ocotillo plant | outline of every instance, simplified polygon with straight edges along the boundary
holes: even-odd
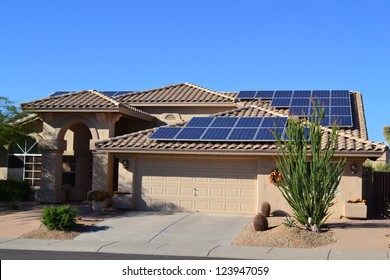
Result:
[[[313,224],[320,228],[330,215],[329,208],[334,204],[334,200],[345,165],[345,158],[339,158],[336,162],[334,156],[336,148],[339,129],[335,122],[331,128],[321,126],[321,121],[324,116],[324,109],[319,107],[313,101],[313,113],[307,120],[291,117],[288,121],[288,126],[286,131],[287,139],[281,139],[275,132],[274,134],[279,151],[276,161],[276,165],[282,175],[282,179],[277,185],[283,196],[291,207],[294,217],[300,224],[305,225],[310,217],[313,219]],[[327,136],[327,142],[322,142],[323,136]]]

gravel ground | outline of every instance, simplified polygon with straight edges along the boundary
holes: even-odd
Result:
[[[73,239],[75,238],[82,233],[90,230],[94,227],[95,223],[96,222],[90,221],[77,220],[77,221],[76,225],[69,230],[67,231],[53,230],[49,230],[42,224],[39,228],[21,236],[18,238],[29,239],[43,239],[64,240]]]
[[[288,227],[283,224],[283,219],[279,217],[268,217],[269,229],[261,232],[256,232],[253,225],[253,222],[250,222],[236,238],[233,245],[242,246],[276,247],[291,248],[313,248],[322,246],[336,242],[334,234],[331,230],[325,229],[321,233],[317,233],[298,227]]]

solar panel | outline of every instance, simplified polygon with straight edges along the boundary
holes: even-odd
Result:
[[[293,98],[291,101],[291,106],[309,106],[311,103],[310,99],[308,98]]]
[[[240,118],[239,118],[235,126],[238,127],[243,127],[241,128],[250,127],[258,128],[260,125],[263,119],[264,118],[258,117],[242,117]]]
[[[256,91],[240,91],[237,96],[238,99],[250,99],[255,98]]]
[[[315,103],[318,107],[318,105],[321,106],[329,106],[330,104],[330,99],[328,98],[317,98],[315,97],[311,99],[310,104],[313,105]]]
[[[332,98],[331,101],[331,105],[334,106],[349,106],[349,107],[351,106],[351,102],[350,98]]]
[[[199,141],[201,137],[204,133],[206,130],[206,128],[187,128],[185,127],[181,129],[181,130],[176,136],[174,139],[177,140],[186,140]]]
[[[274,98],[291,98],[293,94],[293,91],[289,90],[284,90],[286,91],[276,91],[274,95]]]
[[[251,128],[234,128],[228,138],[228,140],[233,140],[248,141],[252,141],[257,131],[257,129]]]
[[[272,99],[274,95],[274,91],[257,91],[255,97],[256,98],[268,99]]]
[[[159,127],[149,138],[149,139],[158,140],[167,140],[175,138],[175,137],[182,128],[180,127]]]
[[[309,99],[311,96],[311,91],[309,90],[295,90],[293,94],[293,98],[305,98]]]
[[[213,117],[193,117],[186,125],[186,127],[207,127],[212,123],[215,118]]]
[[[289,98],[274,98],[273,100],[272,98],[271,106],[276,107],[289,107],[290,105],[291,99]]]
[[[331,119],[332,125],[334,122],[337,126],[346,127],[352,127],[353,125],[352,117],[350,116],[332,116]]]
[[[264,118],[263,122],[261,126],[261,127],[266,128],[282,127],[282,128],[286,126],[287,122],[287,117],[266,117],[268,118]]]
[[[351,108],[349,107],[332,107],[331,110],[331,115],[334,115],[339,116],[337,115],[350,116],[351,114]]]
[[[108,96],[113,97],[121,95],[126,94],[133,92],[134,91],[102,91],[100,92]]]
[[[282,138],[284,129],[282,128],[276,128],[275,130],[271,128],[260,128],[255,136],[254,140],[261,141],[274,141],[275,139],[275,138],[273,133],[275,132],[280,138],[281,136]]]
[[[228,117],[218,117],[214,119],[214,120],[210,126],[211,127],[234,127],[235,123],[237,122],[238,118]]]
[[[230,128],[208,128],[204,134],[201,138],[203,140],[216,140],[214,141],[221,140],[226,140],[232,129]]]
[[[347,90],[332,90],[331,93],[331,97],[334,98],[350,98],[350,92]]]
[[[311,109],[311,107],[307,106],[291,106],[289,110],[291,115],[298,116],[306,116],[310,115]]]
[[[71,93],[76,91],[57,91],[49,95],[51,97],[58,96]]]
[[[330,96],[330,91],[328,90],[313,90],[312,93],[312,97],[325,98],[329,98]]]

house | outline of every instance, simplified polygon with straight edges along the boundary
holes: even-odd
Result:
[[[365,160],[379,158],[387,148],[384,144],[368,141],[362,95],[353,91],[260,91],[218,92],[187,83],[183,83],[150,90],[131,92],[101,92],[94,90],[71,92],[57,92],[46,98],[21,104],[24,110],[31,110],[42,119],[39,144],[41,153],[41,184],[36,196],[39,201],[47,203],[63,202],[66,197],[62,187],[65,183],[71,185],[70,199],[83,200],[90,189],[102,189],[133,193],[128,198],[135,210],[162,209],[218,213],[253,214],[258,212],[263,201],[269,202],[274,211],[289,211],[289,207],[277,188],[268,179],[275,166],[275,157],[279,151],[274,141],[267,133],[270,121],[282,120],[281,134],[285,128],[285,121],[290,114],[302,116],[303,107],[310,109],[310,98],[319,97],[326,108],[327,118],[324,123],[324,142],[329,133],[325,130],[334,120],[335,115],[340,120],[340,132],[335,157],[347,157],[347,163],[332,212],[337,217],[344,215],[343,201],[362,197],[362,165]],[[236,131],[239,122],[259,123],[255,126],[244,125]],[[214,122],[234,124],[210,126]]]

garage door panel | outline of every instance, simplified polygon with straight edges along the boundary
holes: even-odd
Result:
[[[162,209],[173,209],[181,211],[196,211],[218,213],[231,213],[254,214],[256,210],[256,182],[257,178],[255,161],[221,160],[194,160],[188,159],[175,162],[169,160],[167,161],[160,159],[149,158],[138,160],[137,178],[136,183],[138,191],[136,191],[136,209],[142,210],[153,209],[157,210]]]

